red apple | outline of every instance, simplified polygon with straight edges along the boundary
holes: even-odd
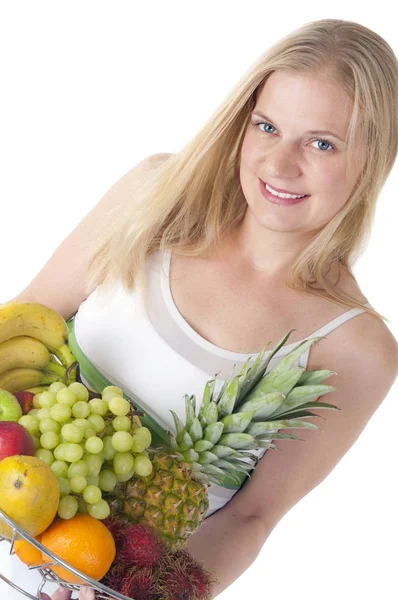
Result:
[[[29,414],[27,413],[34,408],[33,401],[35,394],[31,392],[27,391],[22,391],[18,392],[15,392],[14,395],[18,401],[22,409],[23,415]]]
[[[9,456],[18,455],[22,455],[35,456],[35,443],[30,433],[23,426],[16,422],[12,421],[0,421],[0,460]]]

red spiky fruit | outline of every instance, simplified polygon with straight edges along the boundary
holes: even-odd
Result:
[[[121,550],[124,540],[125,535],[124,534],[124,530],[126,523],[115,516],[112,515],[102,521],[111,533],[115,541],[116,545],[117,553]]]
[[[118,559],[128,565],[132,564],[142,568],[154,566],[159,563],[168,550],[167,546],[158,533],[147,525],[143,523],[131,524],[126,527],[124,531],[124,537]]]
[[[151,569],[144,569],[137,567],[132,567],[126,571],[125,575],[120,588],[120,593],[136,600],[153,600],[157,597],[158,587],[155,572]]]
[[[162,600],[210,600],[211,596],[211,587],[216,581],[213,573],[204,568],[186,549],[180,549],[166,556],[165,556],[158,569],[158,574],[159,588],[162,594]]]

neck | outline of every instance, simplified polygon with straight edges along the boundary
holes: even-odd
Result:
[[[305,245],[313,236],[313,232],[288,232],[274,231],[262,226],[250,216],[250,212],[246,211],[245,217],[237,230],[228,235],[227,248],[234,253],[234,257],[243,268],[253,271],[253,274],[265,279],[277,281],[284,281],[289,270],[294,260]]]

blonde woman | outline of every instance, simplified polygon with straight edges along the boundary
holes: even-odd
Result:
[[[369,304],[351,270],[371,230],[377,199],[395,163],[398,146],[398,61],[390,46],[378,34],[355,22],[327,19],[306,24],[293,32],[259,58],[196,137],[176,154],[159,154],[146,158],[117,182],[58,248],[46,265],[16,300],[35,300],[52,306],[68,320],[74,317],[75,339],[92,364],[115,384],[138,397],[155,420],[168,429],[174,428],[170,408],[184,419],[184,393],[201,395],[205,382],[217,372],[221,381],[250,356],[254,358],[267,341],[277,342],[293,327],[288,349],[314,334],[328,336],[304,355],[300,364],[308,369],[328,368],[337,373],[326,381],[337,389],[330,401],[342,410],[328,412],[322,424],[322,433],[300,432],[306,443],[274,442],[281,452],[265,452],[249,481],[238,491],[212,485],[209,491],[210,507],[205,522],[188,540],[188,550],[218,576],[212,598],[230,586],[255,560],[273,529],[289,510],[329,475],[356,440],[391,388],[398,371],[398,346],[383,317]],[[285,198],[285,193],[305,198]],[[282,347],[277,359],[287,352]]]

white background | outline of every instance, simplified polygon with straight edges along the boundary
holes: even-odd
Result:
[[[139,2],[36,1],[32,2],[0,2],[0,207],[0,249],[1,265],[0,304],[20,293],[49,259],[50,255],[117,179],[147,155],[160,152],[177,152],[203,126],[250,65],[277,40],[304,23],[324,18],[337,18],[359,22],[383,36],[398,55],[395,20],[387,3],[377,2],[377,11],[372,4],[333,2],[332,9],[315,2],[270,3],[261,1]],[[287,514],[269,537],[256,561],[237,581],[218,597],[222,600],[259,597],[312,600],[393,598],[395,592],[397,521],[396,457],[397,387],[396,383],[354,446],[327,479]],[[389,329],[398,337],[396,270],[393,258],[397,256],[398,170],[396,166],[381,194],[370,242],[354,271],[362,290],[373,306],[390,320]],[[5,557],[5,543],[0,545],[3,573],[10,573],[11,567]],[[10,592],[0,583],[1,598],[11,598]]]

